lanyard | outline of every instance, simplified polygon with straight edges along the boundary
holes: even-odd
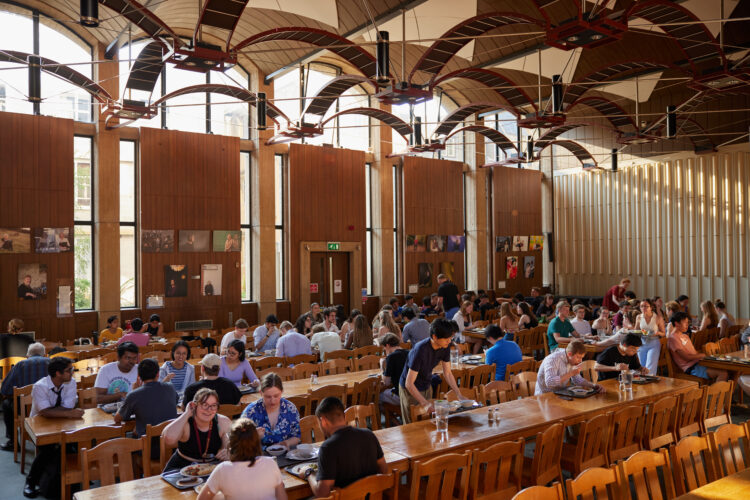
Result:
[[[197,446],[200,457],[205,459],[205,455],[206,455],[208,451],[211,438],[213,422],[213,418],[210,420],[207,439],[206,440],[206,447],[204,452],[201,444],[201,440],[197,426],[195,418],[193,420],[193,425],[195,432]]]

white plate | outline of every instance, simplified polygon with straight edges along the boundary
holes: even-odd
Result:
[[[180,470],[180,474],[187,477],[202,477],[209,476],[218,465],[216,462],[212,464],[195,464],[188,466],[184,467]],[[200,473],[194,473],[191,469],[196,468],[197,467],[201,468]]]
[[[317,472],[317,464],[313,463],[301,463],[290,467],[288,470],[293,474],[298,476],[307,469],[313,467]]]
[[[468,360],[481,360],[483,356],[479,355],[466,355],[461,359]]]
[[[472,400],[462,400],[460,403],[463,408],[471,408],[475,406],[477,404],[476,401]]]
[[[318,454],[318,448],[313,448],[309,454],[301,454],[301,450],[295,449],[288,451],[286,457],[290,459],[297,460],[311,460],[317,458]]]

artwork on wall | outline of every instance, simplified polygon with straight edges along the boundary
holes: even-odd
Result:
[[[528,236],[513,236],[513,251],[519,251],[523,252],[528,251],[528,243],[529,239]]]
[[[141,241],[142,251],[145,253],[161,253],[172,252],[174,249],[174,230],[141,230]]]
[[[448,236],[447,247],[447,252],[464,252],[465,248],[465,236],[461,235],[452,235]]]
[[[432,286],[433,264],[431,263],[418,263],[418,284],[420,288],[428,288]]]
[[[223,230],[215,230],[213,233],[213,252],[240,252],[242,245],[242,238],[241,231]]]
[[[72,247],[70,239],[70,228],[34,228],[35,253],[58,253],[71,251]]]
[[[188,270],[186,265],[167,265],[165,268],[165,293],[166,297],[186,297],[187,295]]]
[[[529,249],[533,251],[539,250],[538,251],[544,250],[543,249],[543,242],[544,238],[543,235],[532,235],[534,236],[530,236]]]
[[[164,308],[164,295],[149,295],[146,299],[146,309]]]
[[[506,258],[506,279],[516,279],[517,277],[518,258],[515,256],[510,256]]]
[[[409,253],[412,253],[416,251],[415,248],[416,248],[415,243],[416,235],[407,235],[406,240],[406,247],[405,251]]]
[[[524,256],[524,278],[534,278],[535,272],[535,262],[536,256]]]
[[[453,262],[440,262],[440,273],[445,275],[449,281],[454,281],[454,276],[455,268]]]
[[[0,228],[0,253],[30,253],[30,228]]]
[[[17,288],[17,295],[20,300],[35,300],[45,298],[47,294],[47,265],[36,263],[25,263],[18,265]]]
[[[222,294],[222,264],[203,264],[201,267],[201,292],[203,296],[217,296]]]
[[[180,252],[208,252],[210,248],[210,231],[206,230],[179,230],[179,242],[178,247]]]
[[[428,235],[427,240],[427,247],[429,252],[444,252],[446,248],[447,242],[447,236],[441,235]]]
[[[496,252],[510,252],[512,249],[511,245],[512,245],[511,237],[507,236],[496,236]]]

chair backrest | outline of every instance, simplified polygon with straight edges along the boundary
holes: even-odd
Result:
[[[277,367],[283,364],[284,359],[283,357],[268,356],[252,359],[250,359],[250,363],[253,369],[257,371],[261,370],[265,370],[269,368]]]
[[[669,448],[676,491],[678,495],[685,494],[708,483],[718,479],[716,472],[714,454],[708,436],[686,436],[677,443]]]
[[[582,472],[574,479],[568,479],[566,482],[567,500],[578,500],[580,495],[581,500],[587,500],[596,498],[601,499],[614,499],[619,498],[619,489],[617,475],[615,467],[592,467]]]
[[[665,500],[675,498],[674,482],[670,468],[670,460],[667,450],[663,449],[657,451],[640,451],[617,464],[618,477],[621,493],[633,491],[637,499]],[[662,473],[658,474],[660,468]]]
[[[62,351],[49,356],[51,360],[52,359],[58,357],[64,357],[70,359],[74,361],[77,361],[79,357],[79,352]]]
[[[380,379],[376,377],[369,377],[359,382],[354,384],[351,396],[351,405],[366,405],[372,403],[377,404],[380,392]]]
[[[413,347],[412,346],[411,342],[402,342],[399,344],[399,348],[407,350],[409,350]]]
[[[737,351],[739,350],[739,336],[732,336],[723,338],[718,341],[719,351],[720,354],[725,354]]]
[[[386,475],[380,474],[365,477],[341,489],[335,490],[335,496],[336,500],[361,500],[366,498],[370,500],[381,500],[388,498],[397,499],[399,483],[399,472],[395,470],[390,474]],[[388,491],[389,495],[383,495]]]
[[[486,384],[494,380],[496,371],[495,363],[490,365],[482,365],[471,368],[467,371],[466,375],[467,382],[464,387],[474,388],[484,384]]]
[[[308,394],[310,401],[310,414],[313,415],[317,407],[318,403],[327,397],[338,397],[346,407],[347,386],[343,385],[326,385],[314,390],[311,390]]]
[[[311,415],[310,408],[310,399],[308,395],[299,395],[295,396],[291,396],[284,398],[294,404],[298,411],[301,418],[306,416]]]
[[[299,422],[301,434],[301,443],[308,443],[321,442],[325,440],[325,437],[319,421],[317,417],[313,415],[307,415],[309,416],[302,417]]]
[[[717,473],[720,478],[743,470],[750,466],[750,447],[748,431],[745,425],[730,424],[726,424],[721,426],[713,432],[708,434],[712,446],[717,460]]]
[[[598,372],[593,368],[596,364],[596,360],[589,360],[581,362],[581,366],[582,368],[580,374],[583,378],[590,382],[595,383],[598,381]]]
[[[704,402],[705,388],[695,388],[689,391],[681,393],[680,397],[676,428],[676,438],[680,439],[685,436],[698,432],[701,432],[703,423],[703,415],[705,406]]]
[[[450,499],[463,500],[467,499],[471,454],[467,452],[463,454],[445,454],[425,461],[419,460],[413,461],[410,499],[425,499],[446,500]]]
[[[441,399],[445,399],[449,401],[457,401],[465,399],[469,400],[473,400],[477,397],[475,389],[471,388],[459,387],[460,395],[458,395],[452,389],[445,393],[441,394]]]
[[[153,359],[157,361],[161,365],[166,361],[171,360],[171,352],[157,351],[156,350],[142,356],[142,359]]]
[[[367,428],[374,431],[379,429],[378,420],[378,415],[375,403],[370,403],[366,405],[360,404],[348,407],[345,411],[345,417],[349,425],[361,428]],[[368,419],[370,420],[369,425],[368,424]]]
[[[676,430],[677,412],[679,400],[678,396],[666,396],[650,404],[647,409],[646,416],[644,434],[644,449],[655,450],[662,447],[676,442],[676,438],[675,434]]]
[[[556,479],[562,482],[562,473],[560,463],[562,447],[564,427],[562,423],[558,422],[551,425],[545,430],[536,435],[534,456],[530,468],[530,479],[532,484],[541,485],[545,485],[554,479]]]
[[[97,375],[98,374],[93,374],[89,375],[85,375],[81,376],[81,381],[76,385],[80,389],[84,389],[93,388]]]
[[[161,454],[161,447],[157,460],[153,461],[151,457],[156,454],[151,451],[154,443],[154,438],[159,439],[165,427],[176,419],[171,419],[156,425],[147,424],[144,435],[142,436],[143,442],[144,472],[144,476],[148,477],[155,474],[159,474],[164,468],[169,458]]]
[[[367,356],[374,355],[380,357],[383,353],[383,347],[375,345],[364,346],[353,350],[352,354],[354,358],[359,358]]]
[[[527,372],[534,371],[534,360],[523,360],[516,363],[506,366],[505,377],[505,381],[510,381],[513,376],[523,372]]]
[[[573,457],[568,457],[572,464],[572,473],[577,474],[591,467],[605,467],[609,465],[608,451],[610,435],[613,417],[612,412],[595,416],[588,420],[581,423],[578,436],[573,453]]]
[[[78,406],[83,409],[89,409],[97,407],[97,389],[94,387],[83,389],[77,390],[78,400]]]
[[[657,365],[657,371],[654,375],[672,376],[672,367],[669,355],[669,351],[666,338],[660,338],[660,351],[658,360]]]
[[[310,378],[312,374],[318,375],[319,371],[319,365],[310,363],[300,363],[291,368],[295,380],[299,380],[306,379]]]
[[[493,381],[477,388],[477,395],[479,402],[485,405],[493,405],[509,401],[515,398],[510,382],[500,381]]]
[[[352,361],[353,371],[362,371],[366,370],[377,369],[380,367],[380,363],[381,357],[373,354],[369,354],[371,355],[366,355],[360,358],[353,358]]]
[[[101,365],[113,362],[114,362],[118,360],[117,353],[116,351],[113,351],[99,357]]]
[[[485,498],[508,498],[521,490],[521,485],[524,445],[524,439],[498,443],[486,448],[476,449],[472,452],[472,465],[469,488],[472,500],[479,500]]]
[[[278,375],[283,381],[289,381],[294,380],[294,372],[292,368],[286,367],[272,367],[260,371],[256,371],[256,376],[261,380],[266,374],[270,373],[274,373]]]
[[[710,355],[715,355],[719,353],[719,345],[716,343],[712,342],[708,342],[703,345],[703,352],[707,355],[712,356]]]
[[[324,361],[328,361],[334,359],[345,359],[347,360],[353,357],[353,351],[346,349],[341,349],[339,350],[335,350],[324,353]]]
[[[642,440],[642,435],[645,422],[644,406],[640,405],[634,405],[617,409],[613,415],[610,438],[609,449],[609,462],[613,463],[643,449]]]
[[[320,372],[319,372],[321,376],[327,375],[342,374],[351,371],[351,361],[348,359],[339,358],[328,360],[320,364]]]
[[[562,485],[559,483],[554,483],[551,487],[541,486],[533,486],[526,488],[514,496],[511,500],[564,500]]]
[[[83,457],[80,451],[85,448],[91,450],[94,446],[111,439],[122,437],[124,433],[124,428],[120,426],[90,426],[75,431],[65,432],[61,433],[60,459],[61,477],[65,480],[67,476],[66,470],[69,463],[67,456],[67,452],[68,444],[77,444],[78,451],[75,455],[78,461],[79,470],[83,470]],[[138,449],[142,449],[142,443],[139,441]]]
[[[702,430],[705,434],[709,428],[728,423],[731,423],[731,406],[734,383],[730,381],[717,382],[706,387],[704,395],[704,410]]]
[[[459,387],[467,387],[468,379],[466,375],[468,370],[461,368],[451,368],[451,371]],[[439,393],[447,392],[450,388],[445,377],[441,376],[441,383],[438,392]]]
[[[159,439],[160,455],[160,466],[161,470],[163,470],[177,447],[177,444],[173,445],[169,445],[163,435]]]
[[[429,419],[431,416],[421,405],[415,404],[409,406],[410,422],[416,422]]]
[[[227,417],[233,420],[241,415],[246,405],[240,403],[238,404],[220,404],[219,406],[218,413]]]
[[[318,356],[314,354],[301,354],[296,356],[288,357],[284,358],[284,366],[295,365],[301,363],[318,363]]]
[[[511,379],[511,384],[515,395],[522,398],[529,397],[534,395],[537,378],[537,373],[529,371],[530,372],[523,372],[513,376]]]
[[[82,449],[83,476],[82,487],[88,490],[92,470],[96,470],[101,486],[115,484],[118,478],[121,482],[134,480],[133,459],[135,454],[141,451],[143,447],[141,439],[123,438],[117,438],[102,443],[91,449]]]
[[[533,329],[524,329],[516,332],[514,337],[516,342],[519,346],[521,350],[522,354],[531,356],[534,354],[535,346],[535,334]]]

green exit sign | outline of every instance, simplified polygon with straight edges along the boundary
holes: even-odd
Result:
[[[340,249],[340,243],[338,242],[328,242],[327,245],[327,250],[332,251],[339,251]]]

